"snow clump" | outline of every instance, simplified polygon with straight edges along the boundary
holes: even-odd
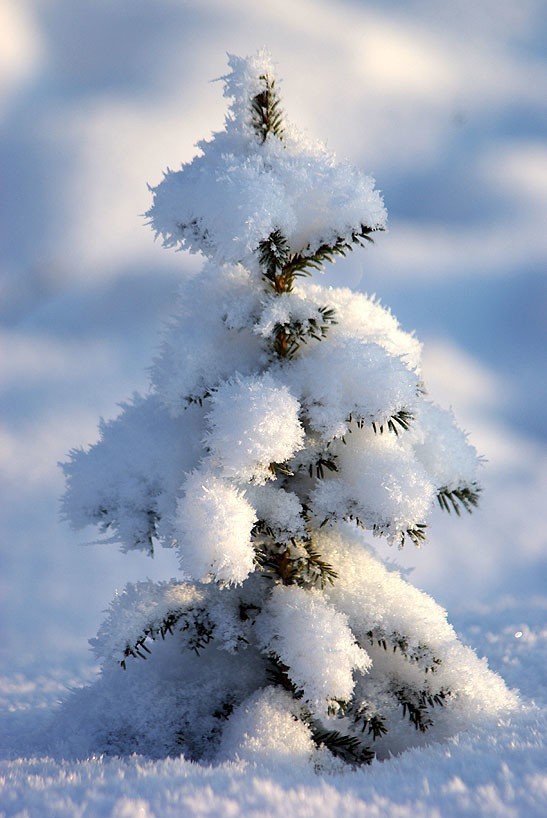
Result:
[[[177,504],[174,526],[182,570],[191,578],[205,582],[212,580],[229,583],[242,583],[254,569],[254,552],[251,540],[251,531],[256,520],[256,513],[241,491],[230,483],[212,474],[197,470],[188,475],[183,487],[184,493]]]
[[[304,432],[299,420],[300,405],[287,387],[276,382],[270,374],[259,377],[244,377],[237,375],[214,390],[210,400],[210,408],[206,416],[208,427],[205,439],[211,465],[224,475],[240,483],[252,482],[262,484],[275,477],[275,470],[272,464],[281,463],[289,459],[303,446]]]

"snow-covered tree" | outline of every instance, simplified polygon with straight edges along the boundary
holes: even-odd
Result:
[[[201,153],[178,172],[169,171],[154,191],[148,220],[165,245],[201,253],[207,260],[201,272],[183,283],[177,315],[168,326],[153,370],[150,394],[133,397],[116,420],[103,424],[101,440],[87,451],[74,451],[65,469],[69,481],[63,510],[76,528],[95,523],[124,549],[175,548],[183,578],[129,585],[116,597],[93,645],[105,665],[98,688],[109,714],[95,726],[97,748],[111,752],[183,753],[192,758],[308,756],[318,767],[366,763],[431,739],[441,739],[512,704],[502,681],[458,641],[439,606],[379,559],[372,545],[374,535],[396,544],[422,544],[434,505],[451,512],[471,511],[478,501],[477,454],[449,413],[428,400],[420,372],[420,345],[377,300],[344,288],[325,287],[311,279],[325,265],[368,243],[386,225],[386,211],[373,180],[299,133],[283,119],[271,57],[263,51],[250,58],[229,57],[230,73],[223,78],[230,105],[224,130],[198,145]]]

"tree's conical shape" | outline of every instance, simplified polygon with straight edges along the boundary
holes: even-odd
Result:
[[[169,171],[154,192],[149,222],[165,244],[202,253],[207,260],[201,274],[183,284],[177,315],[166,329],[148,397],[135,397],[116,420],[103,425],[101,441],[86,452],[75,451],[65,468],[69,482],[63,508],[75,527],[95,522],[125,549],[153,550],[157,543],[176,550],[184,580],[130,585],[116,598],[93,646],[105,664],[101,681],[69,708],[71,718],[107,712],[93,749],[107,752],[184,753],[193,758],[306,756],[320,769],[370,762],[432,739],[439,740],[513,705],[503,682],[458,641],[441,608],[377,559],[371,541],[374,534],[400,545],[423,542],[432,507],[468,512],[478,503],[477,454],[449,413],[427,400],[420,372],[420,345],[381,304],[361,294],[312,282],[311,275],[340,256],[369,243],[374,232],[385,228],[386,213],[374,181],[299,134],[283,118],[270,55],[261,52],[248,59],[232,57],[224,88],[230,103],[225,129],[200,145],[200,155],[176,172]]]

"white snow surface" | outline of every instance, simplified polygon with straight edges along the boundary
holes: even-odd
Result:
[[[307,818],[311,814],[334,818],[342,814],[355,818],[493,818],[543,818],[546,806],[544,733],[546,724],[537,705],[529,703],[495,726],[479,727],[444,743],[418,748],[385,762],[374,762],[370,767],[322,774],[321,760],[316,757],[316,771],[309,765],[310,749],[305,726],[290,715],[294,702],[270,687],[269,701],[255,697],[260,713],[276,728],[270,748],[264,739],[273,735],[253,714],[250,700],[226,737],[237,750],[238,761],[221,761],[214,765],[201,765],[181,757],[157,759],[143,757],[81,756],[70,751],[51,753],[40,734],[64,685],[75,682],[68,674],[60,676],[15,677],[1,686],[7,708],[2,718],[2,814],[7,818],[73,818],[77,813],[94,818],[178,818],[182,815],[218,818],[236,814],[249,818]],[[519,642],[509,628],[502,636],[482,631],[490,650],[517,675],[526,667],[536,668],[538,644],[530,631]],[[256,744],[266,748],[266,757],[257,757]],[[248,715],[256,732],[249,730]]]
[[[184,610],[196,604],[202,603],[206,596],[201,588],[174,580],[155,583],[150,581],[138,583],[134,585],[128,584],[121,594],[117,594],[110,606],[108,616],[99,630],[97,637],[90,641],[96,656],[108,664],[119,665],[126,647],[135,643],[142,635],[145,628],[152,628],[159,631],[163,621],[170,612]]]
[[[113,420],[100,423],[100,440],[86,451],[81,449],[71,451],[71,460],[63,464],[68,488],[62,504],[63,514],[76,530],[83,528],[91,522],[98,524],[124,549],[136,547],[148,552],[152,548],[150,522],[147,509],[152,510],[158,522],[154,524],[153,538],[161,532],[164,545],[169,545],[171,537],[169,522],[175,510],[176,495],[185,474],[198,464],[201,452],[200,445],[204,430],[202,416],[194,405],[177,418],[172,419],[155,394],[144,397],[136,394],[131,403],[123,404],[121,413]]]
[[[250,275],[241,265],[225,266],[220,274],[216,264],[205,267],[194,279],[185,282],[175,314],[165,329],[162,343],[151,373],[152,383],[161,400],[174,416],[183,414],[189,399],[199,400],[212,388],[233,375],[236,368],[242,376],[259,370],[264,359],[263,350],[249,331],[237,317],[241,312],[247,317],[256,307],[256,294],[250,286]]]
[[[245,489],[245,494],[255,509],[258,519],[265,521],[276,533],[277,540],[281,542],[293,536],[305,536],[303,524],[303,508],[297,495],[271,484],[258,487],[250,486]]]
[[[452,412],[441,408],[427,401],[422,401],[418,408],[419,428],[422,438],[414,448],[415,455],[423,465],[435,485],[439,487],[446,487],[451,490],[461,485],[472,485],[476,482],[481,462],[478,458],[476,448],[468,441],[468,436],[457,424]]]

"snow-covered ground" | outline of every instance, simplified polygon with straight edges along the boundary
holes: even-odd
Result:
[[[178,818],[182,816],[234,816],[306,818],[311,815],[391,818],[483,816],[527,816],[541,818],[545,813],[545,699],[541,697],[541,653],[545,651],[544,606],[502,604],[457,620],[461,634],[481,653],[487,653],[492,667],[502,673],[510,685],[520,684],[524,702],[521,710],[503,721],[494,730],[469,732],[445,744],[406,752],[402,756],[341,775],[317,776],[307,765],[287,764],[281,757],[256,766],[246,760],[208,768],[179,758],[152,760],[137,756],[123,758],[52,756],[43,745],[42,732],[56,700],[66,696],[66,687],[89,680],[90,672],[83,664],[71,672],[69,660],[62,671],[36,667],[30,675],[12,674],[3,679],[2,755],[12,760],[3,761],[1,815],[35,818],[84,816],[124,818]]]
[[[0,388],[0,478],[2,482],[2,664],[0,744],[3,758],[0,815],[13,816],[274,816],[540,816],[546,812],[543,734],[545,706],[545,493],[547,486],[544,372],[547,148],[544,140],[547,96],[546,11],[543,0],[457,0],[453,3],[310,0],[256,4],[249,0],[76,2],[72,0],[4,0],[0,7],[0,122],[3,134]],[[522,694],[522,709],[494,731],[469,733],[445,745],[417,750],[344,776],[317,777],[305,767],[288,769],[281,758],[259,769],[243,762],[210,769],[177,758],[164,761],[48,756],[45,727],[69,689],[91,682],[96,671],[87,647],[116,588],[145,577],[165,579],[177,572],[170,552],[150,560],[105,546],[82,546],[58,519],[62,479],[56,465],[72,447],[95,441],[98,415],[114,416],[117,403],[145,385],[160,322],[170,312],[178,278],[200,262],[159,248],[140,216],[151,204],[146,182],[157,185],[163,169],[191,159],[194,142],[220,127],[225,110],[219,86],[207,81],[226,72],[225,51],[249,54],[266,42],[278,62],[286,113],[342,156],[375,175],[390,214],[390,231],[371,249],[333,267],[330,281],[375,292],[425,344],[425,375],[432,397],[452,407],[486,459],[482,510],[460,521],[437,516],[426,548],[385,553],[413,570],[412,579],[444,605],[461,636]]]

